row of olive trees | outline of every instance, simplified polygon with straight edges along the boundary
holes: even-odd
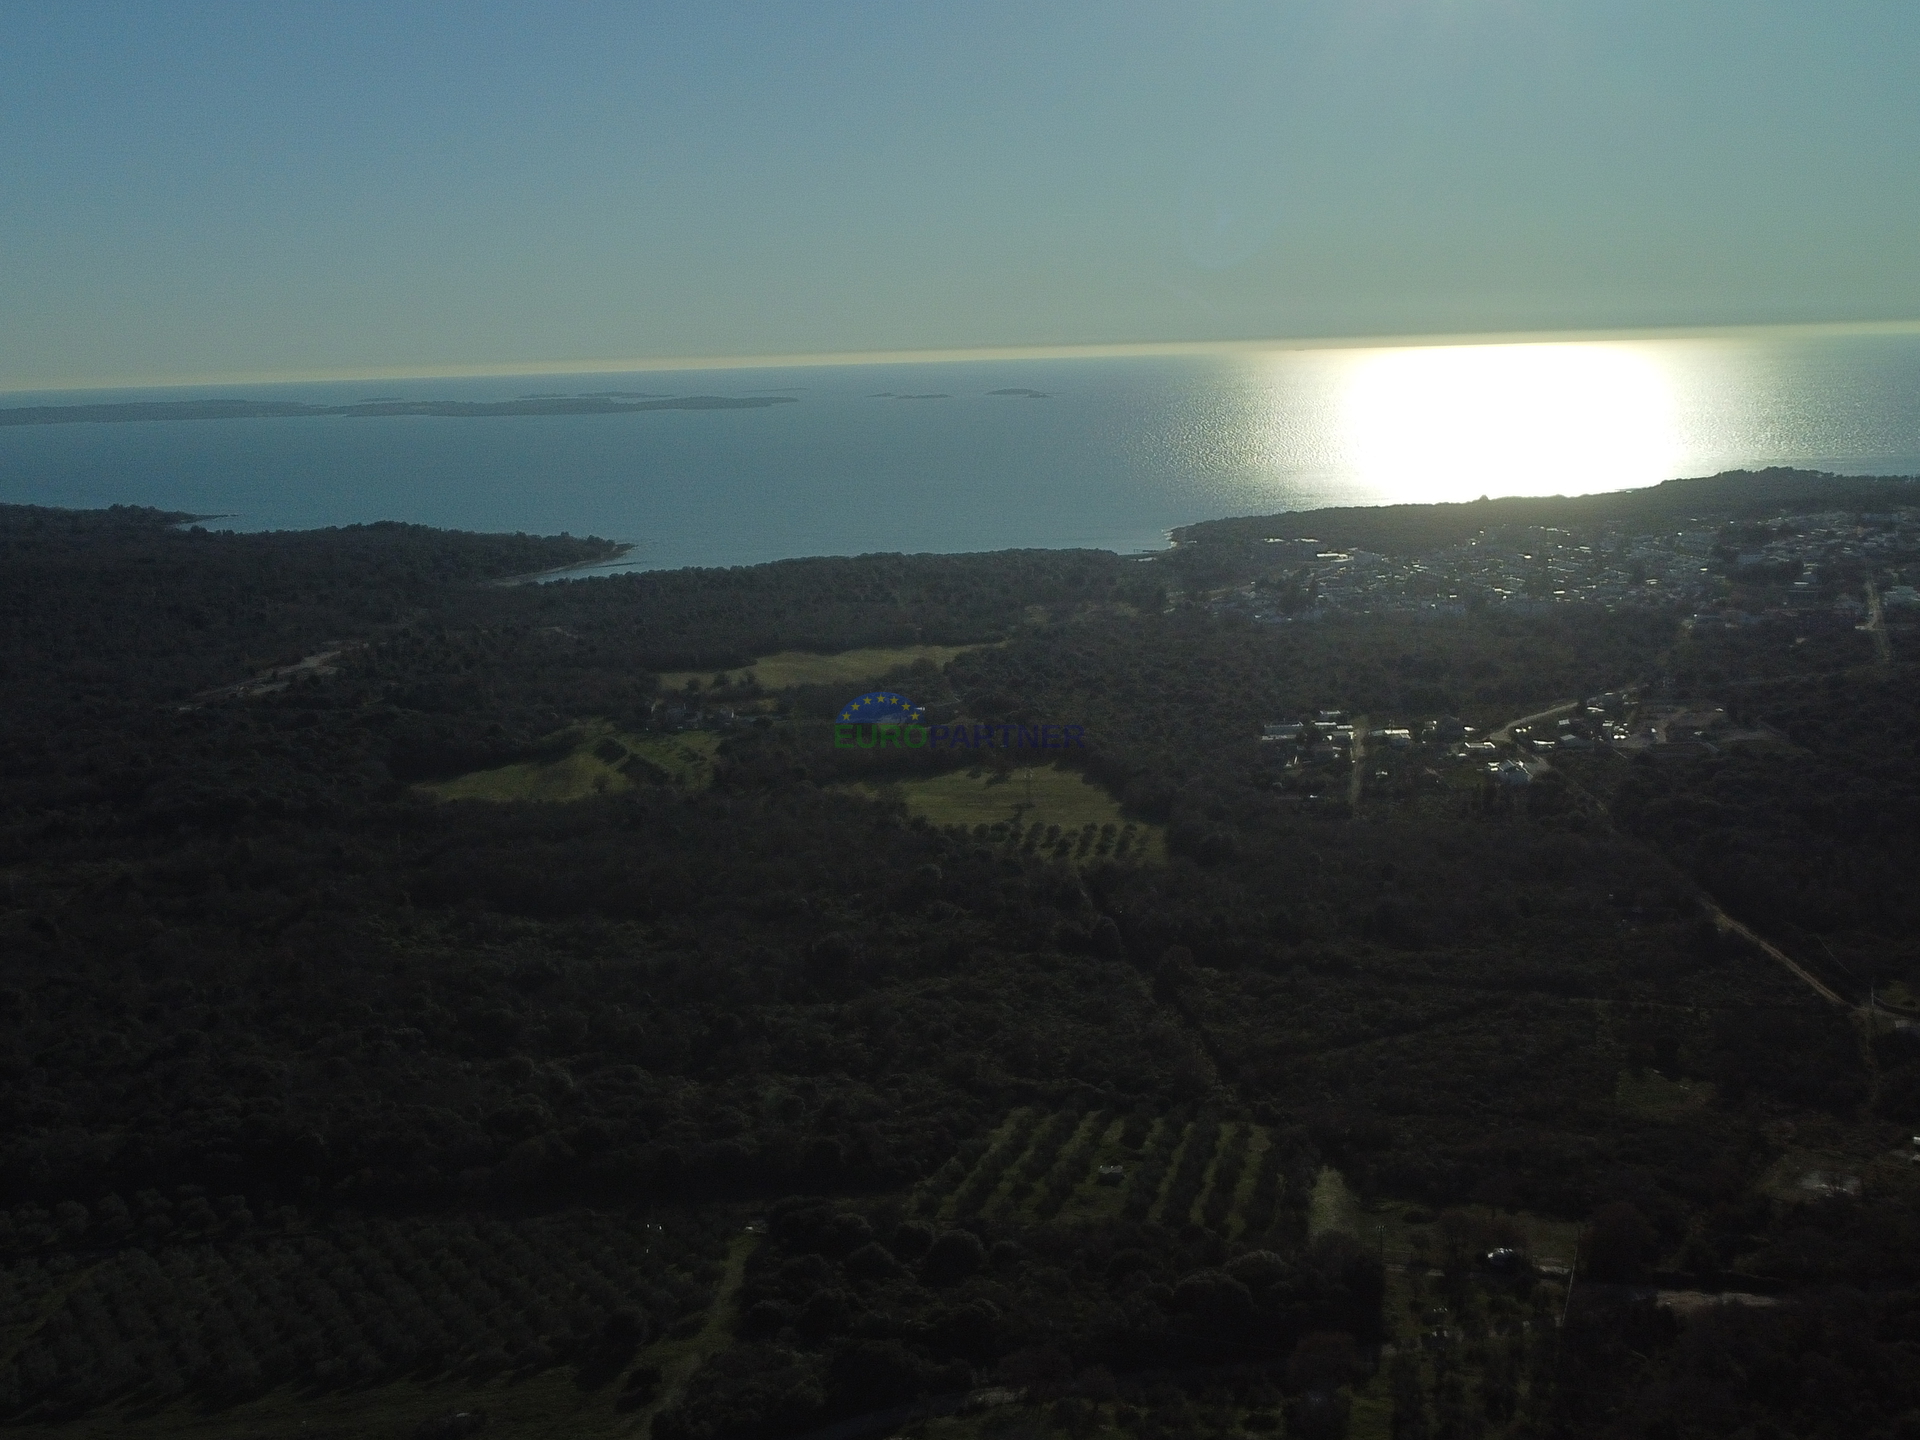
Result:
[[[0,1373],[0,1412],[73,1413],[122,1394],[161,1398],[192,1392],[219,1399],[238,1399],[275,1383],[365,1384],[403,1374],[466,1370],[479,1374],[589,1361],[614,1337],[629,1348],[710,1300],[715,1236],[624,1217],[564,1215],[533,1220],[350,1221],[316,1232],[224,1246],[190,1245],[153,1252],[133,1248],[80,1271],[28,1263],[8,1274],[0,1298],[14,1324],[38,1306],[44,1317]]]
[[[981,1142],[953,1157],[922,1186],[914,1202],[915,1212],[930,1219],[943,1213],[958,1221],[985,1214],[1009,1220],[1027,1212],[1040,1223],[1059,1218],[1076,1193],[1096,1181],[1094,1169],[1106,1137],[1118,1121],[1117,1144],[1126,1155],[1118,1213],[1135,1223],[1153,1217],[1169,1227],[1195,1222],[1220,1235],[1275,1236],[1291,1243],[1304,1240],[1304,1206],[1314,1162],[1269,1128],[1182,1108],[1159,1119],[1146,1107],[1127,1111],[1069,1106],[1049,1115],[1036,1110],[1019,1110],[992,1141]]]

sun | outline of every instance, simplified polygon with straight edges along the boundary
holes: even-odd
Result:
[[[1670,478],[1680,452],[1674,398],[1663,368],[1631,345],[1559,343],[1413,348],[1374,352],[1356,360],[1345,385],[1342,409],[1343,447],[1358,479],[1391,502],[1426,503],[1515,494],[1571,494],[1639,487]]]

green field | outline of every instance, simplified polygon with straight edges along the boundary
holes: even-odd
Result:
[[[1080,861],[1111,856],[1158,864],[1166,859],[1164,829],[1124,818],[1118,802],[1103,788],[1075,771],[1048,766],[1001,773],[981,768],[885,786],[863,784],[856,787],[872,795],[899,795],[911,813],[943,826],[986,827],[987,838],[1030,851],[1069,849],[1062,857]],[[1118,846],[1122,836],[1128,841],[1123,853]]]
[[[1339,1232],[1358,1235],[1362,1232],[1358,1203],[1338,1170],[1329,1165],[1318,1171],[1309,1204],[1309,1237],[1315,1238],[1324,1233]]]
[[[579,727],[576,748],[555,760],[519,763],[415,787],[441,800],[568,802],[631,790],[643,784],[669,782],[692,788],[705,788],[713,778],[713,755],[720,737],[709,732],[692,731],[671,735],[636,735],[616,731],[605,723]]]
[[[981,646],[914,645],[894,647],[863,648],[827,655],[792,650],[759,658],[747,667],[725,671],[705,670],[666,672],[658,676],[663,690],[683,690],[690,679],[706,687],[716,674],[725,674],[736,681],[748,676],[763,690],[782,690],[805,684],[845,684],[873,680],[923,659],[941,668],[958,655]]]
[[[1624,1112],[1643,1119],[1656,1120],[1677,1120],[1710,1104],[1716,1096],[1716,1087],[1710,1082],[1675,1081],[1667,1079],[1652,1071],[1637,1072],[1622,1070],[1614,1098]]]

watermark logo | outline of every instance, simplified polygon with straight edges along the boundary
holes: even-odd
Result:
[[[902,726],[919,723],[925,715],[925,707],[917,705],[902,694],[888,691],[875,691],[860,696],[846,705],[837,716],[837,725],[864,724]]]
[[[924,724],[925,708],[894,692],[878,691],[859,696],[840,711],[834,727],[835,748],[1032,749],[1086,749],[1086,726],[1066,724]]]

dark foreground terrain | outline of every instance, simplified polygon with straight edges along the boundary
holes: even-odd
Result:
[[[1910,485],[1773,472],[1590,499],[1277,517],[1198,527],[1147,563],[1090,551],[859,557],[510,586],[488,582],[605,557],[603,541],[452,534],[390,524],[283,536],[207,533],[157,512],[0,509],[0,1423],[28,1435],[655,1436],[665,1440],[848,1436],[1910,1437],[1920,1433],[1920,885],[1920,706],[1908,589],[1920,576],[1920,497]],[[1086,750],[836,748],[839,708],[871,688],[902,691],[948,727],[1085,726]]]

